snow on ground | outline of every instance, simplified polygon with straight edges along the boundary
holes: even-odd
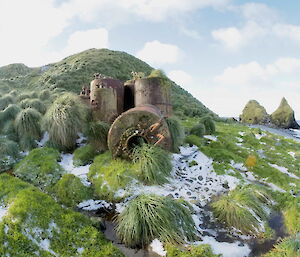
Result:
[[[87,139],[82,133],[78,133],[78,140],[77,138],[76,143],[80,146],[84,146],[86,141],[87,141]]]
[[[95,200],[91,199],[82,202],[77,205],[78,208],[89,211],[97,210],[101,208],[106,208],[104,209],[112,208],[112,204],[107,202],[103,200]]]
[[[167,252],[164,249],[163,245],[158,239],[154,239],[150,245],[150,247],[152,250],[154,252],[161,256],[166,256]]]
[[[0,205],[0,223],[2,221],[3,217],[7,215],[8,211],[8,207],[5,207]]]
[[[263,137],[267,135],[264,133],[260,134],[255,134],[256,139],[259,140]]]
[[[216,136],[208,135],[204,135],[203,137],[212,141],[217,141],[217,137]]]
[[[240,137],[241,136],[244,136],[245,134],[245,132],[239,132]]]
[[[299,177],[292,173],[290,173],[286,167],[282,167],[275,164],[271,164],[269,163],[270,166],[278,170],[283,173],[288,175],[289,177],[297,179],[300,179]]]
[[[80,178],[82,182],[85,186],[89,186],[92,184],[88,181],[87,174],[88,174],[90,165],[75,167],[73,163],[73,154],[61,154],[61,160],[59,163],[64,169],[68,173],[72,174]]]
[[[43,135],[43,136],[40,141],[37,141],[37,145],[40,147],[43,147],[49,140],[49,136],[48,132],[45,132]]]
[[[235,163],[232,159],[230,163],[232,167],[240,171],[245,171],[243,172],[247,171],[247,169],[244,165],[243,163]]]
[[[295,152],[288,152],[288,154],[292,156],[294,159],[296,155],[296,153]]]
[[[209,244],[212,248],[213,252],[216,254],[222,254],[223,257],[245,257],[249,255],[251,251],[251,250],[247,244],[243,245],[240,244],[240,242],[229,243],[225,242],[219,242],[213,237],[207,236],[201,237],[203,241],[199,242],[196,243],[201,244]]]

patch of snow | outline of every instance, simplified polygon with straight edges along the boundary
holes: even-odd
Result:
[[[76,144],[79,146],[83,146],[87,143],[84,143],[87,141],[87,137],[85,137],[82,133],[78,133],[78,139],[76,140]]]
[[[251,250],[247,244],[243,245],[239,242],[230,243],[224,242],[219,242],[213,237],[208,236],[204,236],[202,239],[203,241],[197,243],[200,244],[209,244],[212,248],[213,252],[216,254],[222,254],[223,257],[245,257],[249,255],[251,251]]]
[[[7,215],[8,211],[8,207],[2,206],[0,204],[0,223],[2,221],[3,217]]]
[[[83,253],[85,249],[82,247],[80,248],[78,248],[77,251],[80,255],[81,254]]]
[[[77,205],[78,208],[89,211],[101,209],[100,208],[110,209],[113,206],[109,203],[103,200],[95,200],[91,199],[82,202]]]
[[[243,138],[239,137],[236,137],[236,138],[240,144],[241,143],[244,141]]]
[[[61,160],[59,163],[64,169],[66,172],[74,175],[80,178],[82,183],[86,186],[90,186],[91,184],[88,180],[87,175],[89,171],[90,165],[91,164],[83,166],[75,167],[73,163],[73,159],[74,155],[72,154],[61,154]]]
[[[260,140],[262,137],[266,136],[266,134],[264,133],[260,134],[255,134],[256,139]]]
[[[294,183],[289,183],[290,186],[296,187],[296,184]]]
[[[37,141],[37,145],[40,147],[43,147],[49,140],[49,133],[47,132],[46,131],[43,135],[43,136],[40,141]]]
[[[232,159],[230,163],[232,167],[240,171],[245,171],[243,172],[247,171],[247,169],[244,165],[243,163],[235,163]]]
[[[268,183],[264,182],[265,183],[275,191],[279,191],[279,192],[283,193],[287,192],[285,190],[272,183]]]
[[[244,136],[245,134],[245,132],[240,132],[238,133],[240,136]]]
[[[204,135],[203,137],[212,141],[217,141],[217,137],[210,135]]]
[[[292,173],[290,173],[286,167],[279,166],[275,164],[271,164],[269,163],[270,166],[276,169],[292,178],[299,179],[300,179],[299,177]]]
[[[290,154],[294,159],[296,154],[295,152],[294,152],[288,152],[289,156]]]
[[[158,239],[154,239],[151,243],[150,246],[153,252],[154,252],[161,256],[166,256],[167,252],[164,249],[163,245]]]
[[[266,158],[265,153],[264,155],[264,150],[263,149],[259,149],[255,152],[257,152],[260,158]]]
[[[115,198],[124,198],[127,193],[127,191],[123,189],[120,189],[116,191],[114,195]]]
[[[115,205],[116,209],[114,210],[118,213],[121,213],[124,209],[126,206],[124,203],[118,203],[116,204]]]

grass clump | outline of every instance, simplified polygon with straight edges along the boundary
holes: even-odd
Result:
[[[185,142],[191,146],[194,145],[200,147],[204,144],[202,143],[204,143],[202,138],[195,135],[190,135],[185,138]]]
[[[205,116],[200,119],[200,123],[202,123],[204,125],[205,129],[205,134],[210,135],[215,133],[216,131],[215,123],[214,122],[212,118],[213,117],[206,115],[208,116]]]
[[[41,136],[41,129],[40,124],[41,116],[39,112],[34,109],[30,108],[27,108],[27,109],[20,111],[15,120],[15,125],[16,131],[20,140],[20,144],[22,149],[27,150],[32,148],[36,145],[35,144],[34,140],[38,140]]]
[[[179,120],[173,117],[170,117],[166,119],[171,135],[172,141],[172,151],[177,152],[178,152],[180,146],[183,144],[185,135],[184,134],[184,130],[179,121]]]
[[[271,251],[261,257],[296,257],[300,256],[300,237],[298,236],[295,237],[289,237],[282,240],[279,244],[275,245],[275,246]]]
[[[18,160],[20,156],[19,155],[19,147],[17,143],[6,138],[2,137],[0,137],[0,172],[6,171],[12,168],[12,167]]]
[[[157,238],[163,242],[180,243],[184,243],[185,239],[190,240],[194,240],[195,228],[189,207],[185,205],[185,203],[174,200],[168,197],[164,197],[155,195],[138,195],[135,199],[131,200],[121,214],[117,218],[117,225],[116,232],[121,241],[130,247],[143,247],[149,244],[153,239]]]
[[[285,209],[283,213],[284,215],[284,219],[285,225],[289,234],[294,235],[300,233],[300,204],[295,201],[294,201]]]
[[[63,173],[63,169],[61,167],[57,162],[60,158],[60,154],[57,150],[50,148],[45,147],[43,148],[38,148],[33,150],[21,161],[14,167],[14,174],[25,181],[30,183],[42,189],[48,189],[56,183],[61,177]]]
[[[133,156],[133,160],[137,167],[137,170],[140,175],[141,179],[147,184],[162,184],[168,181],[167,178],[169,176],[172,169],[171,159],[169,154],[161,148],[151,145],[147,144],[143,144],[143,145],[134,149]]]
[[[167,256],[170,257],[221,257],[221,255],[217,254],[213,254],[212,250],[210,246],[210,245],[203,244],[205,245],[200,245],[184,247],[180,247],[170,244],[166,244],[166,246],[165,248],[167,252]]]
[[[51,91],[49,89],[45,89],[41,91],[38,97],[43,101],[47,100],[49,99],[51,95]]]
[[[14,98],[10,95],[5,95],[1,97],[0,100],[0,110],[4,110],[9,104],[13,104],[14,102]]]
[[[190,129],[190,134],[193,135],[200,137],[204,137],[202,136],[206,134],[206,132],[204,124],[200,123],[192,127],[191,131]]]
[[[95,122],[90,122],[87,127],[85,135],[86,134],[87,135],[89,143],[98,151],[103,152],[101,151],[105,151],[108,149],[107,144],[108,130],[109,132],[110,126],[109,124],[102,121],[97,121]]]
[[[60,180],[56,183],[52,190],[58,202],[66,206],[71,207],[75,207],[81,202],[84,200],[90,199],[92,196],[92,192],[90,188],[85,186],[81,181],[80,178],[77,177],[72,174],[64,174]]]
[[[50,140],[53,144],[58,146],[59,148],[68,150],[74,148],[76,144],[76,140],[79,132],[83,131],[86,120],[86,109],[79,99],[76,95],[70,93],[66,93],[55,100],[53,104],[48,110],[45,115],[43,119],[43,126],[46,132],[48,131]]]
[[[10,104],[0,113],[2,113],[0,120],[2,124],[3,121],[3,123],[7,121],[8,120],[14,120],[18,114],[21,110],[21,109],[18,105],[14,104]]]
[[[45,114],[46,110],[46,106],[41,100],[37,99],[25,99],[20,102],[20,105],[23,109],[28,108],[32,108],[36,110],[42,114]]]
[[[241,187],[229,192],[228,195],[224,195],[219,199],[211,204],[212,209],[215,216],[219,221],[226,224],[229,228],[232,227],[239,229],[242,233],[249,234],[259,235],[264,230],[261,226],[263,221],[266,221],[267,215],[266,211],[264,207],[266,205],[270,202],[270,198],[267,194],[261,187],[255,186],[246,186],[241,188]]]
[[[106,152],[97,156],[96,156],[90,168],[88,175],[89,181],[91,181],[94,189],[95,195],[100,199],[111,201],[118,201],[124,198],[127,195],[119,194],[119,192],[123,192],[127,185],[135,179],[136,179],[136,169],[134,165],[130,162],[123,160],[117,159],[113,160],[109,152]]]
[[[88,164],[91,163],[95,156],[96,156],[97,152],[94,147],[90,144],[88,144],[86,145],[76,149],[74,152],[73,162],[74,166],[83,166]]]

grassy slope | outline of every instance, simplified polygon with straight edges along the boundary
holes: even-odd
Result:
[[[114,51],[106,49],[91,49],[65,58],[62,61],[44,66],[40,68],[29,68],[21,64],[16,64],[0,67],[0,93],[2,88],[6,90],[19,89],[32,90],[38,88],[56,87],[65,89],[76,93],[80,92],[81,87],[89,83],[93,77],[93,74],[98,72],[104,75],[116,78],[125,81],[131,79],[131,71],[140,71],[148,75],[153,68],[144,62],[124,52]],[[186,114],[200,114],[210,112],[203,104],[186,91],[174,83],[172,83],[172,102],[176,110],[180,110]]]

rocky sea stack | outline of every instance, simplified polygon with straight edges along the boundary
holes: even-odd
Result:
[[[262,106],[255,100],[250,100],[246,105],[243,110],[242,114],[240,116],[240,121],[244,123],[253,124],[264,124],[269,123],[270,119],[270,117],[266,111],[266,109]]]
[[[271,114],[271,122],[275,125],[281,128],[286,128],[299,129],[300,127],[298,123],[296,122],[293,109],[290,106],[285,98],[282,98],[280,105],[277,109],[276,111]]]

